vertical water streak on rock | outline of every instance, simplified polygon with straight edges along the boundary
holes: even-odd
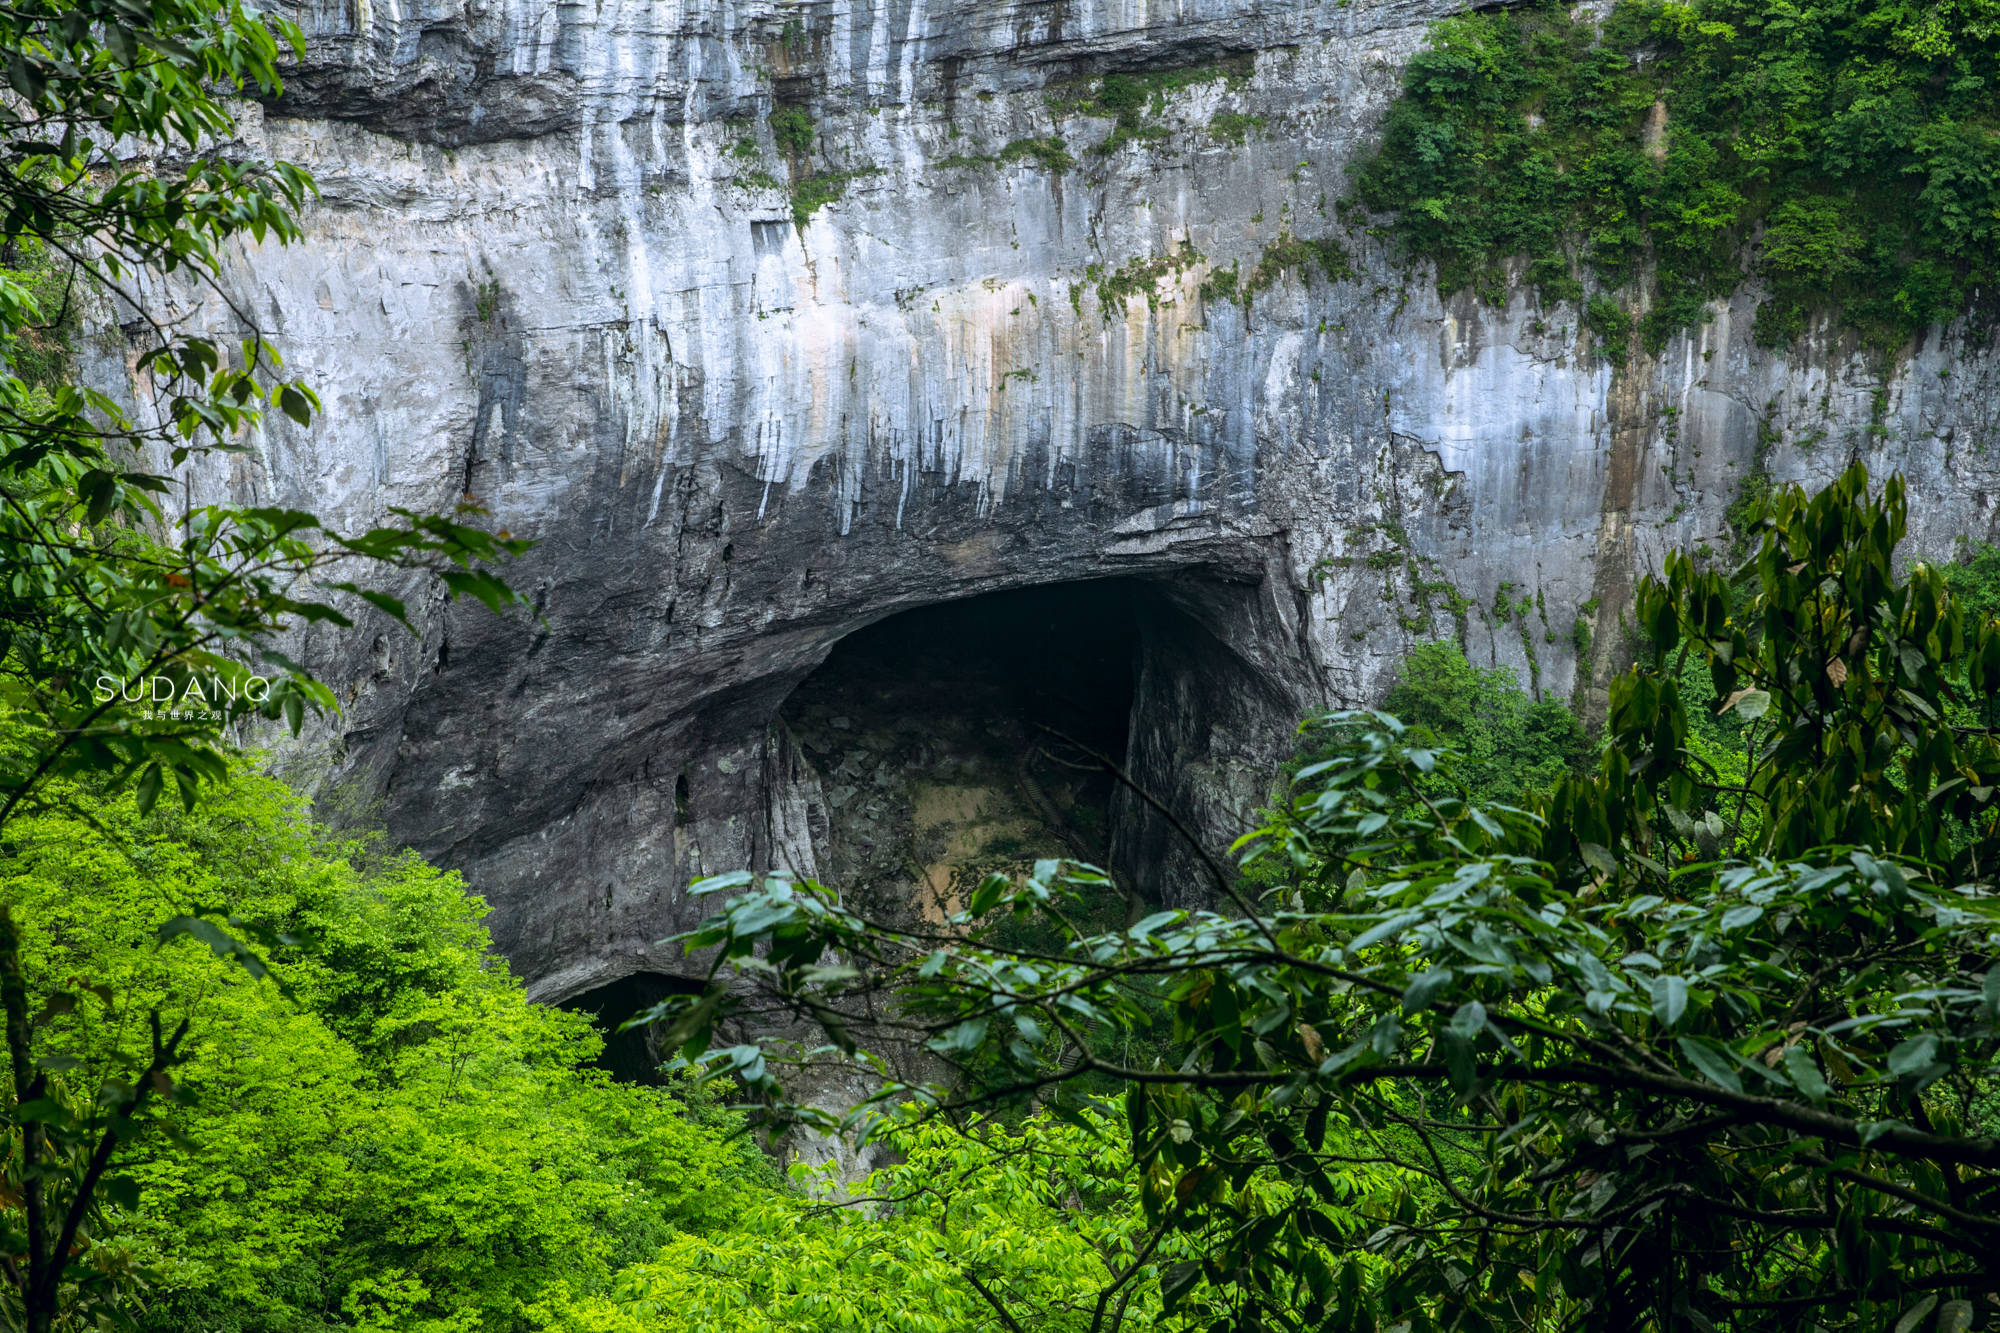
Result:
[[[1654,422],[1651,404],[1656,359],[1642,355],[1636,336],[1625,362],[1614,366],[1604,401],[1607,448],[1601,508],[1593,566],[1593,596],[1598,608],[1587,673],[1577,674],[1585,715],[1601,720],[1608,705],[1609,681],[1630,662],[1632,650],[1628,616],[1640,556],[1634,517]]]

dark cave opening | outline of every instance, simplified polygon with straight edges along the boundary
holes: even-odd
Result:
[[[560,1008],[589,1015],[604,1038],[604,1046],[595,1063],[618,1081],[649,1086],[661,1086],[665,1081],[659,1070],[666,1054],[658,1046],[659,1024],[619,1032],[619,1024],[674,994],[699,994],[703,988],[701,980],[652,972],[637,972],[561,1001]]]
[[[1065,857],[1110,866],[1115,835],[1115,780],[1096,755],[1124,764],[1132,727],[1143,614],[1160,594],[1136,580],[1112,579],[1050,585],[985,595],[898,613],[846,636],[785,702],[780,717],[816,773],[826,818],[819,876],[885,910],[916,908],[935,920],[955,909],[984,872],[1021,869],[1044,857]]]
[[[1263,621],[1259,584],[1204,570],[1159,577],[1087,580],[995,593],[901,611],[846,634],[784,700],[773,719],[756,806],[739,807],[733,818],[761,831],[761,867],[815,878],[877,921],[944,925],[988,873],[1019,875],[1044,858],[1083,861],[1109,870],[1114,884],[1089,890],[1070,912],[1081,924],[1109,929],[1155,906],[1212,907],[1217,886],[1191,835],[1218,855],[1252,825],[1299,714],[1283,683],[1282,641]],[[617,1032],[618,1024],[669,995],[699,992],[695,980],[648,970],[564,1000],[564,1007],[592,1014],[607,1039],[599,1064],[622,1081],[658,1083],[660,1028]],[[677,826],[693,821],[689,773],[682,770],[672,782]],[[1106,769],[1116,763],[1177,817],[1168,821]],[[1003,936],[1039,927],[1006,921]]]

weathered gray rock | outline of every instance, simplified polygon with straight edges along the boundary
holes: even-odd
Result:
[[[1456,3],[1290,0],[366,0],[300,11],[312,48],[283,101],[245,127],[249,148],[309,165],[322,188],[302,246],[245,253],[228,285],[327,400],[310,432],[274,420],[254,443],[263,465],[203,477],[218,492],[286,499],[358,526],[393,504],[435,509],[470,491],[538,548],[511,573],[539,614],[503,621],[429,600],[421,642],[378,629],[310,641],[348,706],[320,743],[361,803],[379,799],[392,834],[457,868],[493,903],[495,936],[542,996],[559,998],[634,969],[677,965],[655,942],[700,914],[683,889],[700,872],[812,860],[813,772],[771,727],[779,705],[842,635],[897,611],[1002,588],[1113,575],[1160,581],[1175,623],[1145,639],[1132,762],[1200,826],[1221,835],[1253,805],[1297,711],[1319,701],[1365,702],[1413,641],[1458,631],[1476,659],[1513,666],[1540,691],[1587,698],[1607,677],[1630,581],[1671,546],[1724,542],[1722,512],[1749,471],[1823,479],[1854,455],[1909,475],[1921,550],[1995,532],[1997,358],[1957,330],[1937,331],[1887,378],[1830,336],[1783,357],[1752,346],[1746,297],[1653,358],[1614,368],[1593,352],[1574,310],[1441,304],[1423,272],[1404,272],[1334,208],[1424,26]],[[1185,74],[1145,115],[1164,135],[1096,154],[1112,121],[1060,109],[1096,73],[1163,70]],[[1246,302],[1201,297],[1202,283],[1233,266],[1242,286],[1280,236],[1341,238],[1360,277],[1287,270]],[[797,227],[781,181],[848,172],[838,197]],[[1131,811],[1124,853],[1195,874],[1162,831]],[[806,109],[816,129],[811,153],[779,152],[767,118],[775,105]],[[1004,146],[1054,134],[1076,159],[1065,171]],[[1262,118],[1240,144],[1209,126],[1223,112]],[[1576,661],[1578,620],[1596,625],[1589,661]],[[1199,76],[1219,60],[1249,77]]]

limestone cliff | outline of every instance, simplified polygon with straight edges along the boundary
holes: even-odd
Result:
[[[1747,308],[1725,307],[1655,358],[1608,365],[1569,310],[1441,305],[1426,272],[1401,270],[1338,201],[1408,58],[1444,0],[322,0],[293,9],[312,43],[283,100],[247,121],[247,149],[307,164],[320,182],[306,245],[243,254],[228,285],[328,404],[310,432],[270,422],[249,464],[203,484],[307,505],[354,525],[392,504],[436,508],[469,491],[538,548],[511,576],[534,596],[538,620],[432,609],[421,641],[373,630],[311,643],[348,705],[326,736],[351,796],[379,801],[392,833],[459,869],[493,902],[495,936],[542,995],[558,998],[640,968],[674,966],[653,943],[699,914],[682,893],[691,875],[747,864],[812,866],[826,852],[817,776],[772,719],[842,636],[898,611],[1004,589],[1091,578],[1142,579],[1130,764],[1206,831],[1223,834],[1252,802],[1299,709],[1369,699],[1412,641],[1459,632],[1475,660],[1512,665],[1537,691],[1587,700],[1610,670],[1629,583],[1671,545],[1724,544],[1723,513],[1746,474],[1825,478],[1853,455],[1909,475],[1920,548],[1993,533],[2000,453],[1990,452],[2000,359],[1953,330],[1937,330],[1888,377],[1831,338],[1781,357],[1751,345]],[[1126,819],[1127,852],[1185,876],[1168,837],[1137,810]]]

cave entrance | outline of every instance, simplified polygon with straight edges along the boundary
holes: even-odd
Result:
[[[668,1054],[660,1046],[661,1025],[655,1024],[620,1032],[621,1023],[674,994],[699,994],[704,988],[701,980],[652,972],[637,972],[561,1001],[561,1008],[589,1015],[604,1038],[604,1046],[595,1063],[618,1081],[647,1086],[665,1085],[660,1069]]]
[[[990,594],[899,613],[846,636],[782,706],[780,719],[813,768],[826,818],[818,875],[875,911],[939,922],[959,908],[984,873],[1025,869],[1039,858],[1064,857],[1112,866],[1118,809],[1113,778],[1095,754],[1123,765],[1132,728],[1145,610],[1159,595],[1144,582],[1114,579],[1061,584]]]

